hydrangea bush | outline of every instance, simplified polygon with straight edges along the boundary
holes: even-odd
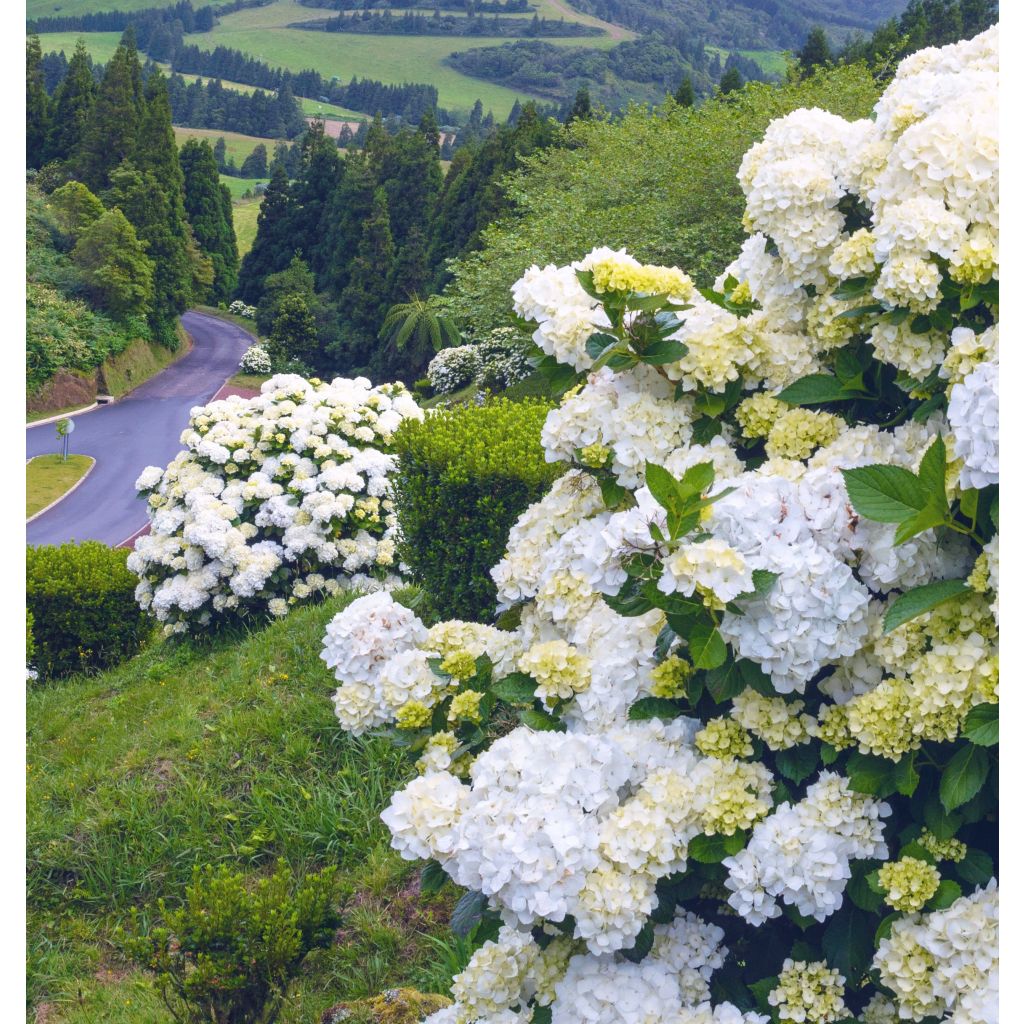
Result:
[[[242,372],[257,375],[269,375],[272,371],[271,358],[265,347],[259,344],[252,344],[245,352],[240,360],[239,367]]]
[[[234,300],[228,307],[228,311],[233,314],[248,319],[254,319],[256,314],[256,307],[245,304],[242,300]]]
[[[127,566],[140,577],[135,596],[172,634],[207,625],[215,618],[254,614],[284,615],[291,605],[391,574],[395,565],[395,522],[388,480],[396,461],[388,449],[395,431],[406,418],[422,418],[422,411],[400,383],[373,387],[366,378],[338,378],[330,383],[279,374],[263,384],[260,395],[247,400],[235,395],[194,409],[181,439],[185,448],[165,469],[146,467],[135,485],[148,504],[150,532],[137,540]]]
[[[471,383],[494,390],[507,388],[529,376],[533,369],[528,354],[515,328],[501,327],[493,330],[483,338],[471,344],[442,349],[431,361],[426,370],[426,378],[437,395],[449,394]]]
[[[698,290],[684,273],[601,248],[568,267],[531,267],[513,289],[517,314],[534,321],[544,369],[566,394],[543,428],[545,456],[567,470],[512,529],[505,556],[493,570],[505,629],[453,621],[429,628],[383,593],[357,599],[330,624],[323,656],[340,681],[334,704],[343,727],[354,733],[388,726],[418,757],[419,773],[382,814],[403,857],[428,860],[424,885],[450,878],[466,889],[452,926],[486,939],[452,987],[456,1004],[428,1018],[434,1024],[739,1024],[915,1021],[996,1024],[998,970],[995,808],[998,681],[998,368],[997,35],[995,29],[962,44],[919,52],[903,62],[870,120],[851,123],[819,110],[800,110],[773,123],[740,166],[749,238],[711,290]]]

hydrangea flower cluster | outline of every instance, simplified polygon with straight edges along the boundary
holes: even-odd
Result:
[[[234,300],[228,307],[228,311],[233,314],[248,319],[254,319],[256,314],[256,307],[248,305],[241,300]]]
[[[272,371],[271,358],[265,347],[259,344],[252,344],[245,352],[240,360],[239,367],[242,372],[257,375],[269,375]]]
[[[181,441],[185,448],[165,469],[147,467],[135,484],[147,502],[151,533],[138,539],[127,566],[140,577],[135,596],[173,634],[208,624],[214,617],[266,613],[283,616],[292,605],[349,587],[356,578],[383,578],[395,571],[395,523],[388,480],[395,458],[386,451],[391,437],[403,420],[424,415],[402,385],[373,386],[364,378],[323,383],[280,374],[263,384],[260,395],[249,400],[234,396],[193,409]]]
[[[521,515],[493,572],[504,629],[450,622],[428,629],[404,611],[382,619],[355,604],[331,626],[330,648],[355,637],[356,665],[337,660],[339,719],[353,732],[394,722],[421,769],[382,814],[397,850],[470,890],[460,906],[484,943],[454,985],[455,1005],[432,1017],[433,1024],[505,1024],[542,1020],[604,1024],[946,1019],[961,1024],[996,1024],[995,746],[998,740],[998,168],[996,136],[997,31],[914,55],[902,64],[870,118],[852,124],[822,110],[795,111],[773,123],[739,168],[750,236],[712,289],[696,290],[686,274],[601,247],[568,267],[530,267],[512,289],[516,313],[535,322],[542,362],[576,376],[541,434],[546,458],[566,469],[547,495]]]

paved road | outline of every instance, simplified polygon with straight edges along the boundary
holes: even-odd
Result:
[[[95,539],[117,546],[146,525],[145,505],[135,494],[134,481],[147,465],[166,465],[181,448],[179,438],[193,406],[207,403],[236,368],[241,355],[254,338],[235,325],[204,314],[189,311],[181,320],[195,342],[190,353],[115,403],[75,417],[75,429],[71,437],[70,451],[95,457],[96,465],[83,484],[54,508],[26,526],[28,544],[48,544]],[[59,450],[54,423],[27,428],[27,457]]]

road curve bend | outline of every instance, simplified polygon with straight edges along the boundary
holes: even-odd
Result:
[[[96,466],[80,487],[26,527],[27,542],[34,545],[93,539],[118,546],[146,525],[146,504],[136,496],[134,482],[146,465],[166,465],[181,448],[179,440],[193,406],[207,403],[237,369],[242,352],[256,339],[237,325],[193,310],[180,319],[195,343],[189,353],[117,402],[74,418],[75,428],[70,440],[71,452],[93,456]],[[54,423],[27,428],[27,458],[59,450]]]

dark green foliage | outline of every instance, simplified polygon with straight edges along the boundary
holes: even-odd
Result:
[[[81,182],[71,181],[52,192],[49,198],[49,204],[54,217],[62,232],[72,241],[76,241],[81,233],[104,214],[104,207],[98,198]]]
[[[589,119],[593,116],[589,91],[585,87],[579,89],[576,94],[573,104],[566,119],[566,124],[576,120],[585,119]]]
[[[261,335],[268,335],[273,329],[278,315],[280,302],[287,296],[299,295],[309,303],[314,299],[314,277],[305,261],[296,254],[285,269],[270,275],[265,280],[255,319],[257,328]]]
[[[67,73],[54,93],[52,109],[53,114],[46,144],[46,160],[72,160],[76,157],[84,139],[95,101],[96,85],[92,70],[92,62],[83,40],[79,40],[67,68]]]
[[[742,76],[736,67],[729,67],[723,74],[719,84],[719,92],[723,96],[741,89],[744,83]]]
[[[317,338],[316,323],[306,299],[301,294],[286,294],[277,305],[277,310],[267,347],[273,365],[277,366],[295,360],[309,362],[315,358],[317,350]]]
[[[683,79],[674,96],[676,103],[684,107],[692,107],[695,103],[695,94],[692,77],[687,74]]]
[[[141,87],[141,68],[136,50],[131,40],[123,40],[105,68],[75,161],[81,180],[96,192],[106,187],[111,172],[136,149],[136,138],[144,104]]]
[[[38,168],[44,163],[46,139],[50,123],[51,105],[45,87],[41,66],[42,54],[38,35],[30,35],[27,40],[26,63],[26,163],[29,168]]]
[[[438,412],[422,423],[406,421],[394,439],[400,462],[394,481],[396,508],[403,536],[402,558],[410,567],[414,578],[431,594],[442,616],[474,621],[490,621],[494,611],[496,591],[488,571],[502,558],[510,530],[521,513],[546,492],[559,470],[544,461],[540,441],[541,428],[550,406],[540,401],[517,403],[501,398],[483,405],[459,407]]]
[[[34,619],[33,631],[36,645],[35,665],[42,679],[66,675],[73,672],[110,667],[135,654],[151,628],[145,615],[136,604],[134,594],[137,579],[126,567],[127,549],[114,549],[93,540],[76,545],[28,547],[26,562],[27,606]]]
[[[187,215],[199,247],[213,262],[214,276],[210,299],[215,302],[226,301],[234,292],[238,276],[238,255],[232,215],[230,191],[220,183],[216,160],[208,141],[189,139],[180,150],[179,158],[184,178],[184,202]]]
[[[320,266],[320,239],[321,223],[329,198],[337,188],[343,173],[344,163],[340,157],[335,142],[324,133],[323,121],[315,121],[304,136],[299,147],[299,165],[289,192],[290,203],[290,221],[287,231],[289,252],[300,252],[316,273]]]
[[[280,860],[273,875],[248,885],[244,875],[231,872],[226,866],[195,868],[183,905],[170,911],[162,898],[146,916],[162,917],[162,925],[149,924],[135,911],[128,932],[121,937],[127,954],[156,976],[157,986],[174,1019],[185,1024],[268,1024],[278,1018],[289,988],[309,952],[331,945],[340,919],[333,906],[334,867],[303,878],[297,885],[285,860]]]
[[[240,169],[240,176],[247,178],[265,178],[268,173],[268,160],[266,146],[261,143],[256,146],[243,162]]]
[[[251,304],[259,302],[264,280],[269,274],[285,269],[295,250],[289,239],[292,203],[289,193],[287,172],[278,162],[273,168],[270,181],[260,208],[257,233],[253,246],[243,259],[239,273],[237,294],[242,300]]]
[[[810,74],[817,67],[829,63],[832,59],[832,54],[827,37],[824,31],[820,26],[816,26],[809,33],[805,42],[797,55],[801,70],[804,75]]]

